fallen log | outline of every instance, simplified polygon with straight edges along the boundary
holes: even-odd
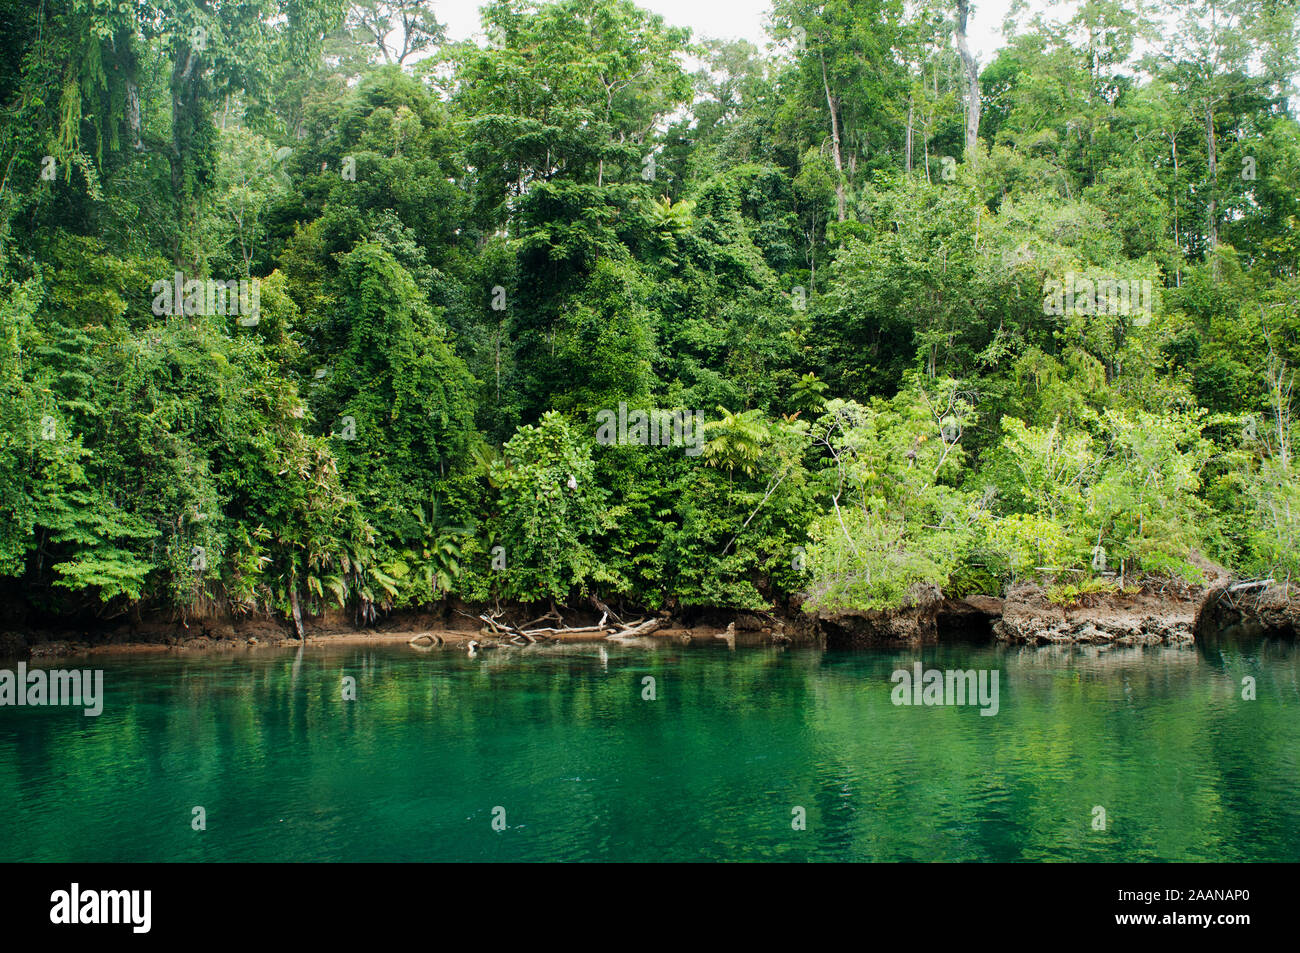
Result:
[[[559,625],[535,627],[536,622],[552,619],[559,622],[562,618],[558,612],[551,612],[523,626],[512,625],[493,614],[483,613],[478,617],[485,625],[484,633],[503,638],[517,645],[529,644],[541,641],[556,641],[587,636],[603,636],[607,638],[629,637],[647,634],[666,624],[662,618],[640,619],[628,623],[608,621],[612,613],[606,608],[596,625],[580,626],[569,626]]]
[[[547,628],[521,630],[524,635],[542,638],[557,638],[562,635],[606,634],[612,630],[606,626],[588,626],[582,627]]]
[[[664,620],[657,618],[653,618],[624,626],[615,632],[607,635],[606,639],[616,639],[648,634],[659,628],[664,624]]]
[[[558,610],[553,609],[547,613],[530,622],[518,627],[520,631],[533,629],[538,623],[549,620],[562,624],[563,620]]]

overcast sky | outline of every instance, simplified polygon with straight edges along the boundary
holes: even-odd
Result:
[[[635,0],[640,7],[662,14],[669,24],[692,27],[694,38],[747,39],[761,47],[767,40],[763,25],[771,0]],[[1001,42],[1001,24],[1012,0],[973,0],[974,8],[968,28],[972,49],[981,65],[988,65]],[[479,31],[478,8],[484,0],[434,0],[433,5],[439,20],[447,24],[452,39],[467,39]],[[1031,7],[1040,5],[1031,0]]]

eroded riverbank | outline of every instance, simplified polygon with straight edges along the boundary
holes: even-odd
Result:
[[[944,597],[936,590],[918,591],[910,605],[890,611],[802,612],[797,603],[767,612],[692,609],[677,614],[645,613],[630,618],[655,621],[657,628],[636,640],[762,645],[793,645],[836,649],[952,643],[1189,645],[1216,631],[1235,628],[1292,640],[1300,629],[1300,596],[1284,585],[1237,582],[1221,576],[1210,585],[1196,586],[1173,580],[1158,580],[1079,595],[1067,601],[1041,586],[1020,583],[1001,596],[974,595],[958,599]],[[102,652],[142,654],[251,650],[300,643],[288,622],[264,616],[177,619],[161,614],[110,625],[0,627],[0,658],[46,658]],[[435,612],[394,612],[368,627],[358,627],[345,613],[334,611],[305,621],[306,645],[402,645],[418,640],[417,647],[501,641],[501,633],[484,625],[486,608],[451,601]],[[594,610],[566,608],[547,641],[602,641]],[[542,607],[516,604],[491,610],[515,626],[536,615]]]

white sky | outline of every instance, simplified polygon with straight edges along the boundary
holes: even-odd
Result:
[[[767,40],[763,25],[771,0],[635,0],[638,6],[660,14],[672,25],[692,27],[693,38],[746,39],[761,47]],[[972,0],[973,11],[967,28],[971,47],[981,66],[988,64],[1002,43],[1001,24],[1012,0]],[[484,0],[434,0],[433,6],[438,19],[447,24],[451,38],[457,40],[469,38],[479,31],[478,8]],[[1049,5],[1043,0],[1030,0],[1030,7],[1037,8]]]

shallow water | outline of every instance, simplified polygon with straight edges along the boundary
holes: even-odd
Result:
[[[103,715],[86,718],[79,708],[0,708],[0,860],[83,861],[652,860],[1300,860],[1300,655],[1293,645],[1255,641],[1189,648],[1004,648],[968,645],[847,653],[666,643],[647,649],[591,644],[492,652],[473,660],[457,649],[325,648],[202,656],[95,657],[56,665],[104,668],[106,697]],[[928,668],[993,670],[999,673],[999,711],[984,717],[977,706],[919,707],[892,704],[890,674],[919,660]],[[356,678],[357,700],[341,699],[344,675]],[[1242,700],[1242,678],[1257,679],[1257,700]],[[193,807],[206,810],[206,831],[192,830]],[[655,678],[656,700],[643,700],[646,675]],[[1094,830],[1095,807],[1106,809],[1106,830]],[[806,812],[806,830],[792,829],[796,807]]]

